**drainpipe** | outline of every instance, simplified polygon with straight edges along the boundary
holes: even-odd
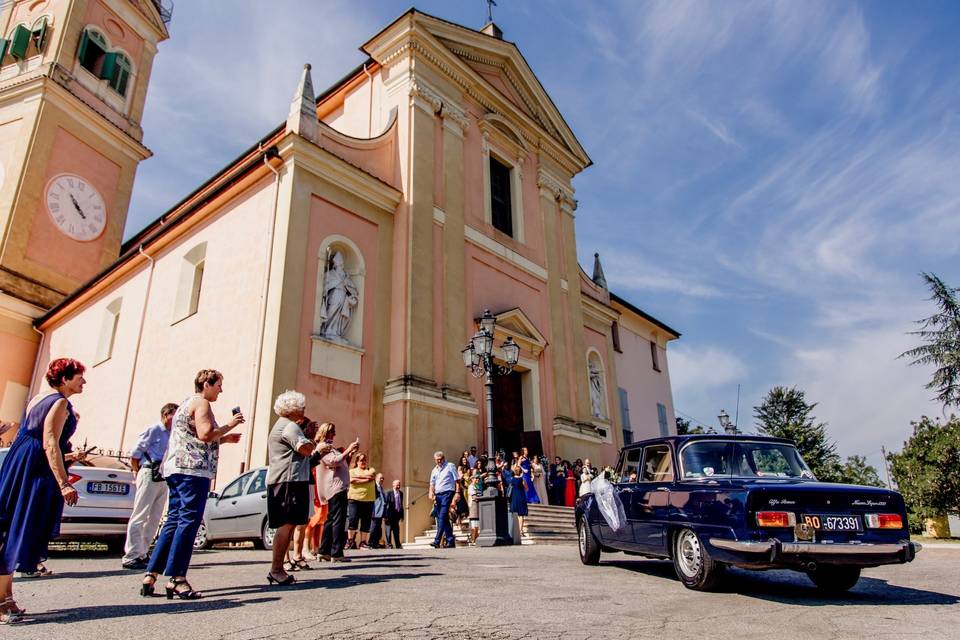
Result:
[[[269,293],[270,281],[272,271],[273,241],[275,225],[277,216],[280,187],[280,171],[276,169],[268,161],[273,158],[279,158],[279,152],[275,146],[264,149],[261,142],[260,149],[264,164],[274,175],[276,188],[271,218],[267,236],[265,272],[260,298],[261,310],[258,326],[257,351],[253,365],[252,380],[252,398],[248,415],[244,415],[248,424],[245,456],[241,464],[240,474],[244,472],[251,464],[254,431],[264,342],[267,307],[267,297]]]
[[[144,251],[143,244],[138,247],[139,254],[145,258],[150,264],[146,291],[141,311],[140,319],[135,347],[134,356],[127,393],[121,429],[120,439],[118,445],[118,450],[122,456],[123,448],[123,444],[127,427],[132,397],[132,393],[137,371],[144,327],[145,319],[152,287],[152,281],[155,265],[155,260]]]

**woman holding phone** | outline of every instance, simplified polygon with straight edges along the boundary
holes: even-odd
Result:
[[[196,376],[194,382],[196,393],[182,402],[174,415],[169,442],[161,470],[168,486],[168,513],[149,562],[140,592],[143,597],[153,596],[157,577],[161,571],[171,578],[165,589],[167,599],[177,598],[191,600],[202,598],[204,594],[193,589],[185,577],[192,556],[194,539],[202,520],[211,482],[216,475],[220,443],[237,443],[241,435],[228,433],[245,421],[238,407],[231,421],[222,427],[218,425],[211,406],[223,391],[223,375],[214,369],[202,369]]]

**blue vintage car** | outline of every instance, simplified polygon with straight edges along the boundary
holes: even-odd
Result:
[[[612,495],[619,498],[626,519],[616,530],[617,516],[603,516],[612,501],[592,492],[580,498],[575,511],[582,563],[597,565],[601,552],[618,551],[650,557],[672,559],[678,577],[689,589],[708,590],[716,586],[728,564],[749,569],[790,569],[805,572],[816,586],[825,591],[839,593],[854,587],[863,567],[910,562],[921,547],[909,539],[904,501],[897,492],[882,488],[818,482],[790,440],[758,436],[689,435],[660,438],[631,444],[621,449]]]

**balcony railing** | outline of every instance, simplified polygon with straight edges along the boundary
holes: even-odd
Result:
[[[165,3],[164,0],[150,0],[158,12],[164,24],[169,24],[172,19],[173,7],[173,2],[169,0]]]

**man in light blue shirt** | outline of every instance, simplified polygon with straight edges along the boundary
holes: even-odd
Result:
[[[455,493],[458,476],[456,466],[452,463],[446,461],[443,451],[437,451],[434,455],[436,465],[431,473],[429,487],[429,498],[435,502],[435,509],[437,517],[437,532],[434,540],[430,546],[437,548],[441,547],[441,542],[445,540],[448,548],[455,548],[455,540],[449,516],[450,507]]]
[[[133,570],[145,570],[147,562],[147,552],[157,530],[167,499],[167,487],[159,471],[166,453],[173,417],[178,407],[173,402],[162,406],[160,423],[153,425],[140,434],[137,443],[131,453],[130,463],[136,478],[136,489],[132,514],[128,522],[127,536],[122,564],[123,568]]]

